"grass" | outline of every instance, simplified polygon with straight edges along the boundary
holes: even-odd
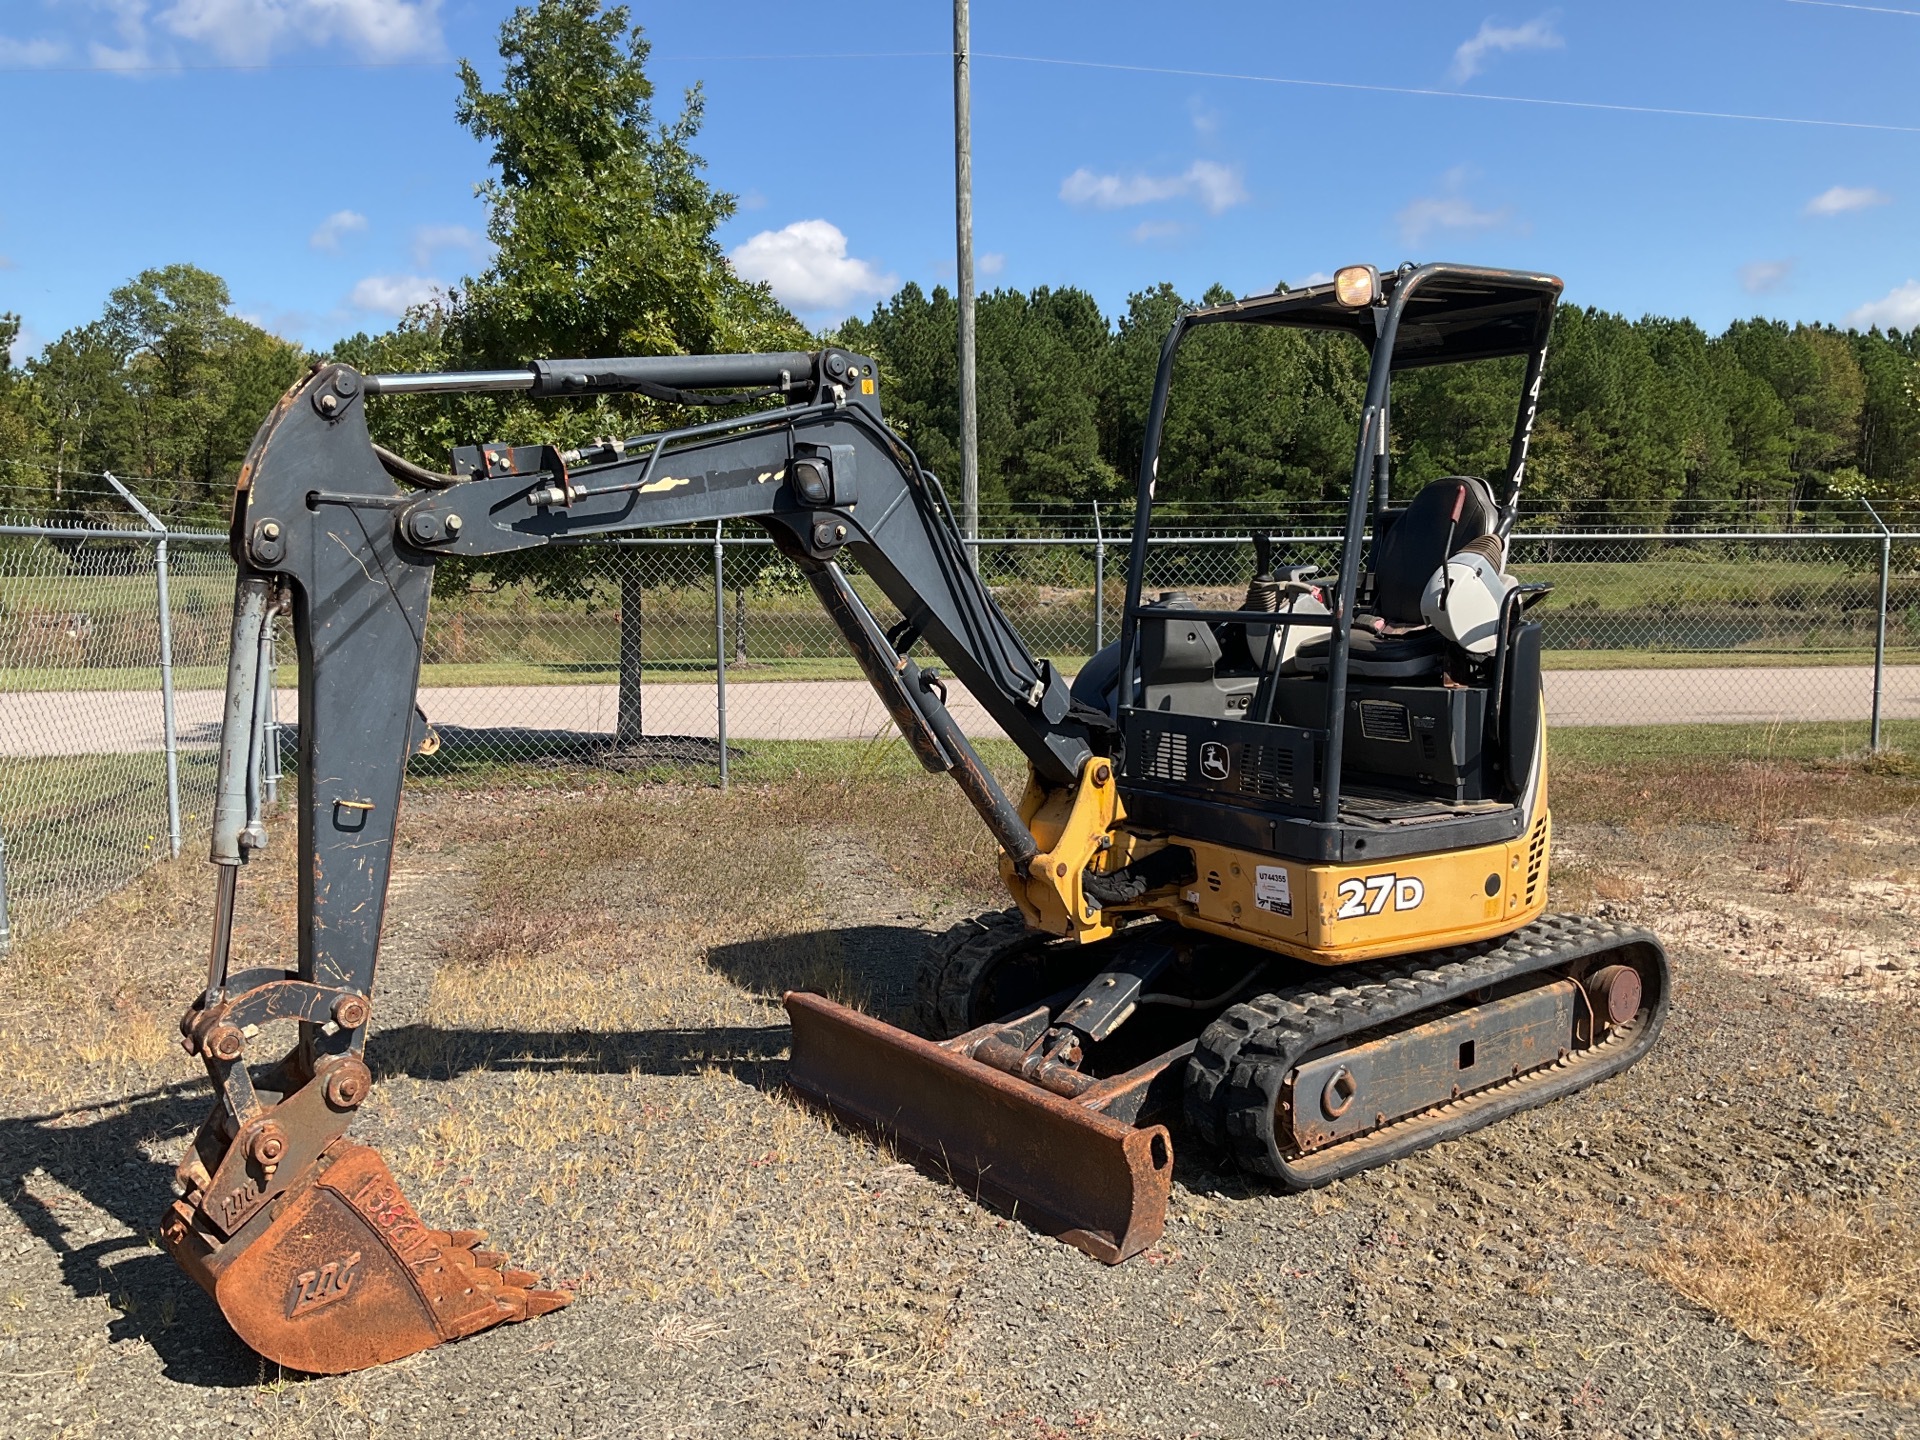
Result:
[[[0,819],[4,819],[5,860],[10,919],[16,934],[62,919],[96,897],[107,894],[168,854],[166,777],[163,757],[157,753],[0,758]],[[180,757],[182,847],[189,852],[203,844],[216,762],[211,751],[183,751]]]
[[[1798,668],[1871,665],[1875,654],[1870,645],[1865,648],[1802,649],[1778,648],[1679,650],[1589,648],[1554,649],[1543,652],[1543,667],[1550,671],[1584,671],[1630,669],[1707,669]],[[1920,650],[1888,648],[1886,663],[1891,666],[1920,663]]]
[[[1681,1203],[1659,1248],[1635,1255],[1640,1269],[1726,1320],[1751,1339],[1783,1351],[1792,1360],[1824,1374],[1837,1386],[1863,1388],[1904,1403],[1920,1400],[1920,1384],[1883,1376],[1883,1368],[1920,1350],[1920,1194],[1902,1180],[1887,1195],[1868,1200],[1837,1202],[1793,1194],[1699,1197]]]
[[[402,824],[396,909],[383,966],[383,1022],[372,1054],[381,1078],[356,1134],[380,1147],[430,1222],[492,1229],[515,1258],[567,1279],[601,1304],[595,1315],[634,1354],[721,1360],[729,1331],[778,1356],[790,1374],[859,1401],[875,1433],[983,1432],[1007,1385],[996,1355],[966,1349],[964,1320],[1033,1260],[1030,1240],[804,1109],[770,1100],[785,1045],[779,990],[805,983],[889,1013],[866,949],[963,911],[1003,905],[984,830],[943,778],[924,774],[901,741],[744,744],[725,794],[674,766],[629,776],[587,766],[499,765],[421,775]],[[1888,1366],[1914,1347],[1920,1220],[1913,1190],[1892,1184],[1875,1202],[1690,1195],[1627,1251],[1632,1264],[1815,1373],[1824,1385],[1911,1399]],[[29,941],[0,963],[0,1094],[34,1111],[187,1079],[172,1019],[197,983],[212,881],[204,864],[163,864],[67,928]],[[1660,736],[1675,755],[1656,767],[1587,733],[1556,739],[1556,807],[1627,828],[1610,860],[1656,870],[1640,838],[1684,818],[1718,817],[1743,836],[1764,793],[1781,812],[1911,814],[1920,780],[1905,760],[1862,761],[1846,727],[1704,727]],[[1569,1106],[1407,1164],[1425,1183],[1480,1155],[1483,1167],[1432,1198],[1504,1205],[1527,1123],[1572,1128],[1522,1156],[1559,1170],[1574,1138],[1634,1137],[1672,1098],[1623,1078],[1628,1103],[1603,1107],[1598,1125]],[[1488,1218],[1448,1211],[1431,1221],[1432,1240],[1454,1256],[1375,1277],[1395,1307],[1420,1288],[1496,1287],[1502,1331],[1520,1333],[1508,1288],[1553,1281]],[[1308,1347],[1314,1315],[1264,1312],[1275,1277],[1257,1270],[1242,1290],[1210,1288],[1247,1307],[1228,1334],[1193,1339],[1158,1309],[1130,1314],[1132,1328],[1164,1327],[1187,1369],[1169,1383],[1200,1384],[1208,1356],[1260,1345]],[[252,965],[287,959],[295,875],[285,814],[242,885],[238,952]],[[1181,1191],[1181,1224],[1238,1225],[1296,1202]],[[1309,1196],[1297,1221],[1371,1204],[1373,1181]],[[1022,767],[1015,746],[983,744],[984,759],[1011,784]],[[756,1304],[784,1317],[772,1333],[750,1331]],[[1555,1217],[1591,1215],[1590,1196],[1557,1205]],[[1533,1238],[1558,1257],[1565,1239],[1545,1229]]]
[[[1798,668],[1871,665],[1872,649],[1779,649],[1681,651],[1645,649],[1564,649],[1544,652],[1544,666],[1551,671],[1638,669]],[[500,659],[463,662],[429,661],[422,666],[421,687],[500,687],[617,684],[620,672],[615,661]],[[0,670],[0,693],[147,691],[159,688],[156,667],[75,667],[18,667]],[[860,680],[858,664],[845,655],[825,654],[728,662],[728,677],[734,683],[798,680]],[[646,684],[713,684],[715,670],[710,658],[648,659],[642,669]],[[176,691],[223,688],[226,677],[224,666],[185,665],[174,668]],[[1086,655],[1054,654],[1045,656],[1065,675],[1072,676],[1086,663]],[[1920,665],[1920,649],[1888,650],[1888,665]],[[283,667],[279,679],[283,689],[292,685],[291,669]]]
[[[1550,756],[1556,772],[1568,762],[1599,764],[1645,761],[1649,756],[1675,762],[1779,760],[1813,761],[1860,755],[1864,763],[1870,728],[1863,722],[1822,722],[1731,724],[1684,724],[1606,727],[1559,727],[1550,736]],[[1882,747],[1894,753],[1883,763],[1897,769],[1905,763],[1899,756],[1920,753],[1920,721],[1894,720],[1883,723]]]

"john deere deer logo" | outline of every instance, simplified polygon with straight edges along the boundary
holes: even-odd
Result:
[[[1200,753],[1200,770],[1205,777],[1216,780],[1228,779],[1230,771],[1230,754],[1226,744],[1216,741],[1208,741],[1202,745]]]
[[[287,1318],[293,1319],[344,1298],[348,1293],[356,1276],[362,1253],[357,1251],[340,1260],[330,1261],[316,1270],[306,1270],[295,1276],[288,1299]]]

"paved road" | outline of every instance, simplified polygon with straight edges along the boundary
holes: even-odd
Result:
[[[1550,724],[1561,726],[1862,720],[1870,713],[1872,673],[1868,667],[1775,667],[1706,669],[1558,670],[1546,674]],[[156,752],[164,747],[158,691],[0,693],[0,757]],[[862,680],[729,683],[727,728],[732,739],[817,739],[873,737],[888,724],[884,709]],[[425,688],[420,701],[435,725],[479,729],[502,727],[612,733],[616,712],[615,686],[574,686]],[[645,689],[646,729],[653,734],[716,735],[714,693],[707,685],[658,683]],[[221,697],[218,691],[197,690],[176,697],[182,746],[207,747],[217,739]],[[1889,666],[1883,715],[1890,719],[1920,719],[1920,665]],[[991,737],[1001,732],[965,691],[955,685],[951,706],[966,734]],[[295,715],[294,693],[283,689],[278,696],[279,714],[289,722]]]

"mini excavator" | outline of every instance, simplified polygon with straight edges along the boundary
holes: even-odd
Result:
[[[1146,425],[1121,636],[1070,679],[1026,647],[975,572],[941,485],[883,421],[876,364],[848,351],[555,360],[484,373],[372,375],[327,362],[294,385],[259,429],[239,480],[230,534],[238,575],[212,837],[218,900],[205,989],[181,1023],[217,1094],[179,1169],[162,1241],[255,1351],[292,1369],[333,1374],[378,1364],[567,1302],[469,1233],[428,1228],[378,1154],[347,1135],[374,1079],[364,1056],[404,769],[425,731],[415,703],[432,576],[444,556],[488,557],[693,522],[756,521],[805,576],[919,761],[951,776],[995,837],[1014,909],[960,925],[933,945],[917,979],[918,1035],[805,992],[787,995],[796,1094],[932,1163],[982,1199],[1110,1264],[1150,1247],[1162,1228],[1173,1164],[1170,1124],[1284,1190],[1320,1186],[1574,1091],[1628,1067],[1655,1042],[1671,990],[1664,950],[1649,932],[1547,911],[1549,836],[1539,586],[1506,569],[1559,281],[1545,274],[1432,264],[1341,270],[1332,282],[1183,312],[1164,343]],[[1341,548],[1335,568],[1277,567],[1265,537],[1241,608],[1211,608],[1179,593],[1145,594],[1158,452],[1182,341],[1219,325],[1301,327],[1351,336],[1370,356]],[[563,398],[625,393],[728,410],[724,417],[575,450],[493,443],[455,449],[449,475],[371,444],[365,408],[386,396],[485,391]],[[231,952],[238,870],[265,841],[254,761],[266,637],[288,613],[299,658],[297,969],[246,968]],[[1504,475],[1437,478],[1398,504],[1391,495],[1390,397],[1398,371],[1521,356],[1524,376]],[[924,644],[1026,756],[1025,793],[1007,794],[949,714],[944,678],[912,656]],[[854,560],[901,617],[884,629],[847,577]],[[291,1050],[256,1065],[255,1039],[276,1020],[298,1027]]]

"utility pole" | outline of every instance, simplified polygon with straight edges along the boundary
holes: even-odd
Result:
[[[971,192],[969,0],[954,0],[954,38],[958,347],[963,532],[970,541],[978,539],[978,446],[975,371],[975,313]],[[977,568],[977,545],[968,550]]]

